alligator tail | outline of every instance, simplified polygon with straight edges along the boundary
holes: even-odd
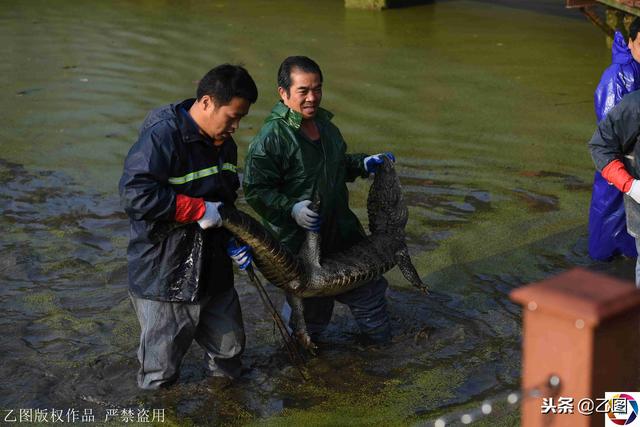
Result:
[[[259,222],[249,215],[232,207],[222,206],[218,210],[223,220],[223,226],[233,233],[239,239],[251,246],[255,264],[266,279],[275,286],[282,287],[293,281],[304,283],[305,271],[300,259],[294,255],[285,247],[278,242]]]

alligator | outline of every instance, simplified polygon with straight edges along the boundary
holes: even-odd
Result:
[[[408,219],[408,212],[393,162],[383,155],[384,162],[378,168],[369,191],[367,202],[370,235],[345,251],[324,256],[320,252],[320,234],[309,231],[299,253],[294,254],[276,240],[259,222],[249,215],[232,207],[223,206],[219,209],[224,227],[230,231],[239,239],[252,247],[254,263],[266,279],[272,284],[286,291],[292,310],[294,331],[303,346],[311,350],[314,346],[306,332],[302,310],[301,298],[338,295],[361,285],[379,276],[397,265],[407,280],[423,292],[428,294],[428,288],[422,281],[411,261],[405,239],[404,229]]]

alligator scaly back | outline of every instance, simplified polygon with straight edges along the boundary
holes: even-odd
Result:
[[[404,229],[408,218],[408,211],[403,199],[401,187],[392,162],[384,156],[384,162],[379,167],[369,192],[367,207],[371,234],[355,245],[344,251],[326,256],[320,254],[320,234],[308,231],[304,245],[297,256],[293,254],[276,240],[260,223],[246,213],[224,206],[219,209],[225,227],[240,239],[252,247],[256,265],[268,281],[299,297],[328,296],[341,294],[374,279],[397,265],[408,280],[423,291],[427,290],[411,262],[406,245]]]
[[[408,210],[404,201],[400,184],[392,161],[383,155],[384,162],[379,167],[369,191],[367,206],[369,218],[369,227],[371,234],[355,245],[344,251],[326,256],[320,255],[320,235],[309,232],[300,254],[306,271],[307,283],[295,289],[286,289],[299,297],[328,296],[343,293],[372,280],[397,265],[407,280],[422,291],[428,294],[428,289],[419,276],[411,261],[405,241],[405,228],[408,218]]]
[[[427,294],[427,289],[412,263],[406,246],[404,229],[408,218],[408,212],[394,165],[387,157],[383,156],[384,162],[379,167],[369,191],[367,206],[371,234],[347,250],[323,257],[320,251],[320,234],[309,231],[298,255],[293,254],[270,235],[260,223],[245,213],[224,206],[219,209],[225,227],[243,241],[252,247],[255,263],[267,280],[273,284],[287,291],[287,298],[293,310],[292,317],[294,331],[301,344],[312,352],[315,347],[306,331],[301,298],[337,295],[369,282],[397,265],[407,280]]]

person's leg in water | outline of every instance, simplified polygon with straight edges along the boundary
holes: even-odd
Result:
[[[387,310],[386,291],[388,287],[388,283],[384,277],[380,276],[370,282],[341,295],[336,296],[336,300],[348,306],[350,309],[362,333],[369,343],[378,344],[387,344],[391,342],[392,335],[391,331],[390,318]]]

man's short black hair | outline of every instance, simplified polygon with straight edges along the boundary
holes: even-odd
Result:
[[[283,88],[289,96],[291,84],[291,71],[294,69],[298,69],[304,72],[318,74],[322,83],[323,79],[322,73],[317,63],[311,59],[305,56],[290,56],[285,59],[280,66],[278,72],[278,86]]]
[[[210,70],[200,81],[198,86],[196,95],[198,100],[207,95],[213,97],[216,105],[221,106],[228,105],[234,97],[239,97],[247,100],[252,104],[256,102],[258,95],[257,87],[254,81],[245,68],[239,65],[223,64]]]
[[[630,25],[629,30],[629,38],[634,42],[640,30],[640,17],[634,19]]]

